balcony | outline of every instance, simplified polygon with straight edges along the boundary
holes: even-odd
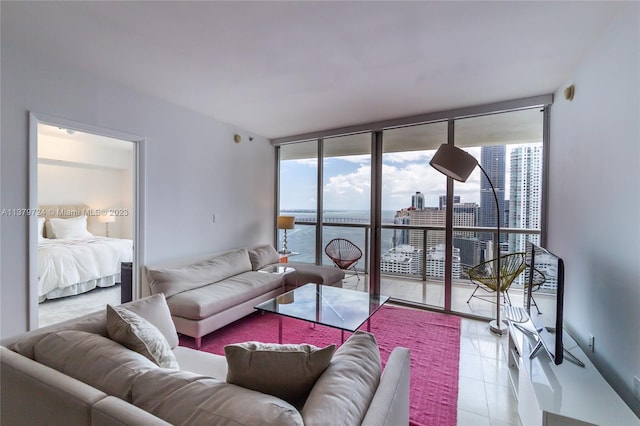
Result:
[[[396,243],[402,233],[419,247],[412,255],[419,258],[413,260],[413,266],[405,268],[406,273],[394,272],[384,272],[393,268],[381,267],[380,293],[389,296],[399,303],[404,303],[434,309],[445,310],[444,249],[443,245],[440,253],[435,253],[433,245],[444,239],[444,227],[382,224],[382,240],[388,244],[386,249],[383,242],[382,254],[386,253],[391,244]],[[363,221],[350,221],[343,218],[337,222],[325,217],[322,229],[322,243],[314,246],[316,224],[315,220],[308,219],[296,220],[296,229],[288,234],[289,248],[301,254],[291,260],[315,263],[315,250],[322,251],[322,264],[330,266],[331,262],[323,253],[324,246],[333,238],[342,237],[349,239],[361,248],[364,254],[357,266],[360,277],[359,281],[352,272],[347,272],[343,287],[369,292],[370,278],[370,254],[369,247],[371,226]],[[480,290],[476,293],[485,296],[484,300],[475,297],[466,303],[476,287],[466,276],[466,270],[483,260],[481,252],[485,243],[478,241],[476,236],[481,233],[495,233],[495,229],[476,227],[455,227],[454,238],[460,244],[468,243],[475,255],[455,253],[457,267],[453,268],[455,273],[451,281],[451,311],[471,317],[488,319],[495,318],[495,293],[487,293]],[[509,252],[524,251],[524,241],[536,237],[540,234],[539,230],[507,228],[501,231],[501,251],[503,255]],[[509,291],[512,304],[522,306],[524,293],[522,285],[514,284]],[[543,313],[545,304],[549,306],[549,311],[553,311],[552,302],[556,295],[546,295],[542,292],[536,292],[535,299]],[[523,248],[514,250],[509,248],[515,246]],[[460,260],[463,256],[466,263]],[[403,268],[395,268],[397,272]],[[427,251],[420,248],[427,247]]]

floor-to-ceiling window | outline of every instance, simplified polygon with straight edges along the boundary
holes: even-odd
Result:
[[[383,134],[382,175],[382,222],[381,243],[382,255],[380,264],[381,278],[381,293],[403,300],[444,308],[444,264],[445,242],[444,237],[445,217],[441,202],[446,195],[446,178],[428,164],[439,145],[447,141],[447,121],[385,130]]]
[[[334,137],[329,130],[311,141],[301,142],[294,156],[295,137],[273,141],[279,148],[279,210],[281,214],[296,213],[296,228],[289,238],[291,249],[303,253],[296,260],[330,264],[322,251],[328,240],[345,235],[363,249],[365,260],[359,264],[359,271],[368,272],[369,265],[379,267],[379,291],[398,300],[489,318],[495,316],[495,304],[475,298],[467,302],[474,288],[466,272],[472,266],[493,256],[496,224],[496,206],[490,186],[477,167],[467,182],[454,184],[428,164],[441,143],[452,143],[468,151],[488,173],[497,193],[501,221],[500,250],[502,254],[524,250],[525,241],[538,241],[543,223],[543,162],[544,106],[550,104],[550,97],[542,97],[419,117],[373,124],[356,127],[345,136],[345,129],[339,129]],[[381,207],[371,211],[369,207],[374,193],[380,190]],[[380,259],[365,259],[374,244],[380,244]],[[380,218],[381,230],[379,240],[370,232],[375,218]],[[382,140],[381,147],[372,152],[373,129]],[[377,284],[365,282],[359,289],[366,291]],[[449,222],[452,236],[448,242],[444,235]],[[374,189],[371,178],[374,174],[381,178]],[[306,234],[298,230],[307,224],[312,225]],[[291,242],[300,236],[301,242]]]
[[[290,258],[295,261],[315,263],[316,259],[316,211],[318,203],[318,143],[316,140],[282,146],[279,151],[279,215],[294,216],[296,224],[294,229],[287,229],[287,248],[294,253]],[[282,250],[285,230],[278,230],[278,250]]]
[[[467,271],[478,263],[497,257],[495,246],[497,218],[500,217],[499,251],[501,255],[525,251],[527,241],[539,242],[539,232],[541,224],[542,202],[543,112],[537,108],[460,119],[455,121],[455,144],[474,156],[480,165],[464,183],[454,182],[454,224],[453,245],[460,262],[460,272],[458,277],[453,279],[454,292],[464,293],[464,287],[470,284]],[[452,310],[493,317],[495,313],[495,295],[480,290],[475,293],[483,298],[452,297]],[[518,291],[522,293],[523,276],[517,278],[510,292],[515,301],[520,301]],[[491,228],[489,232],[473,232],[461,230],[465,227]],[[485,170],[491,182],[481,173],[480,166]]]
[[[322,237],[323,265],[333,265],[332,261],[324,253],[324,249],[331,240],[337,238],[345,239],[356,245],[364,255],[354,267],[360,271],[365,271],[367,255],[369,251],[368,243],[371,218],[370,208],[371,198],[371,135],[369,132],[323,139],[323,145],[322,224]]]

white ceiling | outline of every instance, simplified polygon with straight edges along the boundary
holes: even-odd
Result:
[[[272,138],[494,102],[552,93],[569,78],[574,68],[607,25],[625,8],[622,2],[501,1],[325,2],[179,2],[15,2],[1,1],[2,37],[106,78],[268,138]]]

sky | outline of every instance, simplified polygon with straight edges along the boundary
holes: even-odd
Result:
[[[397,210],[411,206],[411,197],[418,191],[424,194],[426,207],[438,207],[439,195],[446,195],[446,177],[428,164],[436,150],[407,152],[389,153],[383,155],[382,178],[382,210]],[[325,159],[324,168],[323,198],[325,210],[368,210],[370,206],[370,189],[371,159],[369,155],[356,155],[358,156],[334,157]],[[301,209],[316,210],[316,186],[317,160],[290,160],[281,162],[281,182],[280,205],[281,210],[294,210]],[[459,195],[462,202],[480,202],[480,169],[476,168],[466,183],[454,182],[454,195]],[[480,159],[480,147],[465,149],[476,158]],[[508,186],[508,172],[509,148],[507,154],[507,170],[506,183]]]

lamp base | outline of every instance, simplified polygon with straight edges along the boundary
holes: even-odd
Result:
[[[507,333],[508,329],[508,325],[505,321],[501,321],[499,324],[497,320],[492,320],[489,324],[490,331],[494,333],[499,335],[503,335]]]
[[[289,254],[293,253],[291,251],[286,249],[283,249],[277,252],[280,254]]]

